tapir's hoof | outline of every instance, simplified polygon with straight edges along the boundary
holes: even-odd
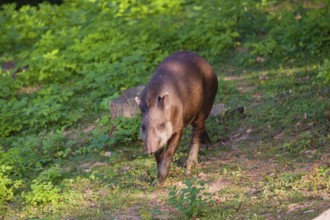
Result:
[[[211,144],[207,144],[203,143],[200,145],[203,145],[201,146],[207,150],[212,149],[212,145]]]
[[[158,180],[154,180],[150,185],[153,187],[159,186],[157,185],[159,184]]]
[[[191,170],[186,170],[185,174],[186,176],[190,176],[191,174]]]
[[[199,162],[196,160],[190,161],[188,160],[185,164],[184,166],[186,167],[187,171],[195,168],[199,167],[201,163],[197,163]]]
[[[154,180],[151,184],[152,188],[153,187],[163,186],[165,182],[165,181]]]

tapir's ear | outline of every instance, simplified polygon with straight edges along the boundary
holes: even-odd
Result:
[[[167,110],[170,105],[170,98],[168,93],[166,93],[161,97],[160,95],[158,98],[158,106],[164,110]]]
[[[136,105],[140,105],[141,101],[140,97],[136,96],[138,97],[135,97],[135,102],[138,104]]]

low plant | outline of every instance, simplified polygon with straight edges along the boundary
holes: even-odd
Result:
[[[53,205],[58,203],[61,197],[60,194],[60,188],[56,185],[61,179],[61,170],[58,166],[54,166],[46,170],[40,174],[37,178],[33,180],[31,185],[30,186],[31,190],[27,192],[23,192],[22,194],[24,199],[26,203],[30,205],[35,206],[39,205],[42,206],[46,204],[53,204]]]
[[[319,78],[326,84],[330,84],[330,60],[328,59],[324,59],[323,65],[319,66],[318,71],[319,72],[317,76]]]
[[[17,189],[21,186],[22,182],[21,180],[14,180],[10,179],[6,173],[11,170],[12,170],[12,167],[3,165],[1,166],[0,167],[0,210],[5,203],[11,201],[13,198],[14,200],[14,195]]]
[[[210,193],[206,192],[205,181],[199,181],[195,178],[191,178],[184,181],[184,187],[180,188],[176,186],[170,189],[168,203],[172,205],[183,213],[187,217],[194,217],[201,216],[206,207],[212,202],[211,195]]]
[[[46,204],[57,204],[60,198],[60,193],[59,195],[60,190],[58,187],[54,186],[51,182],[35,181],[34,182],[30,187],[31,187],[31,191],[26,192],[28,193],[23,193],[23,197],[27,205],[28,204],[34,206],[42,206]]]
[[[330,167],[325,167],[319,166],[315,164],[310,172],[297,174],[293,173],[283,173],[269,177],[267,177],[263,183],[263,192],[264,196],[268,198],[275,197],[283,198],[290,197],[297,193],[302,195],[314,197],[318,195],[322,192],[329,192],[330,186],[330,175],[329,177]]]
[[[100,126],[92,132],[92,137],[90,143],[87,148],[91,153],[95,149],[100,150],[106,146],[124,144],[128,144],[138,140],[139,135],[140,119],[139,117],[130,118],[126,118],[120,117],[111,121],[109,119],[107,116],[103,116],[98,124]]]

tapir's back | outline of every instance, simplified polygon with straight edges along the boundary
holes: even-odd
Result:
[[[166,58],[163,62],[158,65],[155,72],[143,93],[141,94],[143,99],[145,99],[149,106],[153,106],[153,102],[157,101],[157,96],[161,96],[165,93],[169,93],[173,104],[179,107],[182,113],[183,121],[184,125],[188,125],[191,121],[200,110],[207,109],[207,116],[213,104],[215,95],[216,95],[218,84],[217,77],[209,63],[203,58],[193,52],[181,51],[173,54]]]

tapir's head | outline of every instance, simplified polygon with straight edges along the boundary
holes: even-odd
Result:
[[[149,106],[145,103],[137,96],[135,99],[141,111],[142,115],[141,127],[140,134],[141,132],[141,137],[145,144],[145,151],[148,153],[154,153],[160,149],[164,147],[168,140],[171,138],[173,131],[172,123],[170,121],[170,99],[168,93],[163,96],[159,96],[155,101],[155,105]]]

